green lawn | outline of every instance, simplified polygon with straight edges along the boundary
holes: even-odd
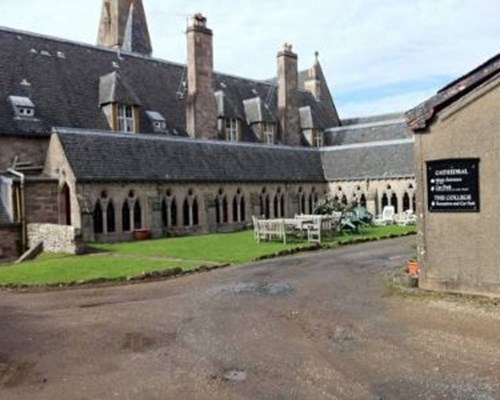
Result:
[[[277,252],[281,250],[294,248],[300,246],[308,246],[307,242],[295,242],[285,245],[280,242],[264,242],[258,243],[254,240],[252,231],[242,231],[237,233],[214,234],[195,236],[188,236],[175,238],[154,240],[143,242],[97,245],[98,249],[136,256],[161,257],[168,257],[180,259],[196,260],[200,263],[212,262],[219,263],[231,263],[238,264],[251,261],[260,256]]]
[[[101,252],[82,256],[75,256],[55,254],[44,254],[35,260],[19,265],[8,265],[0,268],[0,285],[15,284],[38,285],[84,281],[98,278],[113,279],[140,275],[144,273],[179,268],[186,270],[193,269],[201,265],[211,265],[225,263],[242,264],[263,256],[298,247],[309,246],[304,240],[285,245],[279,242],[255,243],[252,230],[234,233],[193,236],[116,244],[99,244],[94,247]],[[360,234],[344,234],[325,241],[324,245],[332,245],[360,238],[377,238],[406,233],[413,231],[414,227],[387,226],[364,228]]]

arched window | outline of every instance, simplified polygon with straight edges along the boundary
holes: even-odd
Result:
[[[136,200],[133,211],[134,229],[141,229],[142,227],[142,212],[139,200]]]
[[[172,198],[170,206],[171,226],[177,226],[178,222],[178,212],[177,203],[175,198],[176,197]]]
[[[186,226],[190,226],[190,208],[188,199],[187,197],[184,201],[183,206],[183,225]]]
[[[398,213],[398,201],[396,193],[393,193],[391,197],[391,204],[394,208],[395,213]]]
[[[241,196],[240,201],[240,222],[242,222],[246,221],[246,205],[244,196]]]
[[[281,194],[280,201],[280,208],[281,214],[280,212],[280,217],[284,218],[285,216],[285,198],[284,194]]]
[[[222,222],[224,223],[228,223],[228,204],[227,197],[225,196],[223,196],[222,201]],[[197,225],[196,223],[195,225]]]
[[[161,214],[163,228],[168,226],[168,210],[167,203],[165,199],[162,200],[161,209]]]
[[[102,234],[104,230],[103,225],[103,211],[99,200],[95,203],[93,216],[94,222],[94,232],[97,234]]]
[[[360,198],[360,204],[361,206],[366,208],[367,204],[367,200],[365,194],[362,194]]]
[[[403,211],[406,211],[411,209],[410,198],[410,197],[407,192],[405,192],[403,198]]]
[[[308,212],[309,214],[313,214],[314,210],[314,200],[312,192],[309,196],[309,208]]]
[[[300,194],[299,195],[299,212],[300,214],[304,214],[306,211],[306,198],[304,194],[302,193]]]
[[[260,198],[261,211],[261,215],[262,215],[267,219],[269,219],[271,217],[270,212],[270,202],[269,195],[267,194],[262,194]]]
[[[193,221],[193,226],[198,226],[199,224],[199,208],[197,198],[195,197],[193,201],[192,209]]]
[[[280,217],[280,213],[279,206],[280,208],[279,198],[279,194],[276,194],[274,198],[274,216],[275,218],[279,218]]]
[[[415,193],[412,197],[412,209],[415,213],[416,211],[416,198]]]
[[[107,232],[109,233],[113,233],[116,231],[115,216],[115,211],[113,202],[110,200],[108,203],[106,211],[107,228]]]
[[[341,203],[345,205],[348,205],[348,200],[346,195],[344,195],[346,194],[342,195]]]
[[[65,183],[61,190],[60,195],[60,220],[62,224],[70,226],[72,221],[71,220],[71,207],[70,190],[69,186]]]
[[[238,215],[239,207],[239,203],[238,195],[235,195],[233,199],[232,217],[232,221],[235,222],[240,222],[240,219]]]
[[[129,205],[127,200],[123,202],[122,211],[122,228],[124,232],[127,232],[131,231],[130,211]]]
[[[381,203],[382,209],[387,206],[388,206],[389,202],[389,200],[387,194],[384,192],[381,199]]]
[[[222,223],[221,212],[221,203],[219,198],[218,195],[215,199],[216,220],[217,225]]]

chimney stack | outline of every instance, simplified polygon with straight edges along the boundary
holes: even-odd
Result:
[[[189,135],[194,138],[217,139],[217,109],[214,91],[213,66],[213,34],[211,30],[207,28],[206,19],[202,14],[195,14],[190,20],[187,30],[187,88],[186,111],[186,129]]]
[[[300,123],[298,105],[298,57],[292,50],[292,45],[285,43],[282,49],[278,54],[278,108],[279,120],[283,144],[290,145],[301,145]]]

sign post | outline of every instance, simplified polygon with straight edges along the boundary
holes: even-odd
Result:
[[[479,191],[479,159],[467,158],[469,159],[454,159],[427,161],[427,188],[428,208],[429,212],[480,212]]]

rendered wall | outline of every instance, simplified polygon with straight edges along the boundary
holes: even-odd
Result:
[[[500,295],[500,205],[498,193],[500,186],[500,77],[477,89],[440,113],[428,132],[417,134],[415,144],[417,186],[422,189],[418,191],[417,210],[419,217],[419,231],[418,238],[421,267],[421,287],[432,290]],[[450,158],[479,158],[480,213],[447,213],[431,212],[427,211],[426,161]]]

